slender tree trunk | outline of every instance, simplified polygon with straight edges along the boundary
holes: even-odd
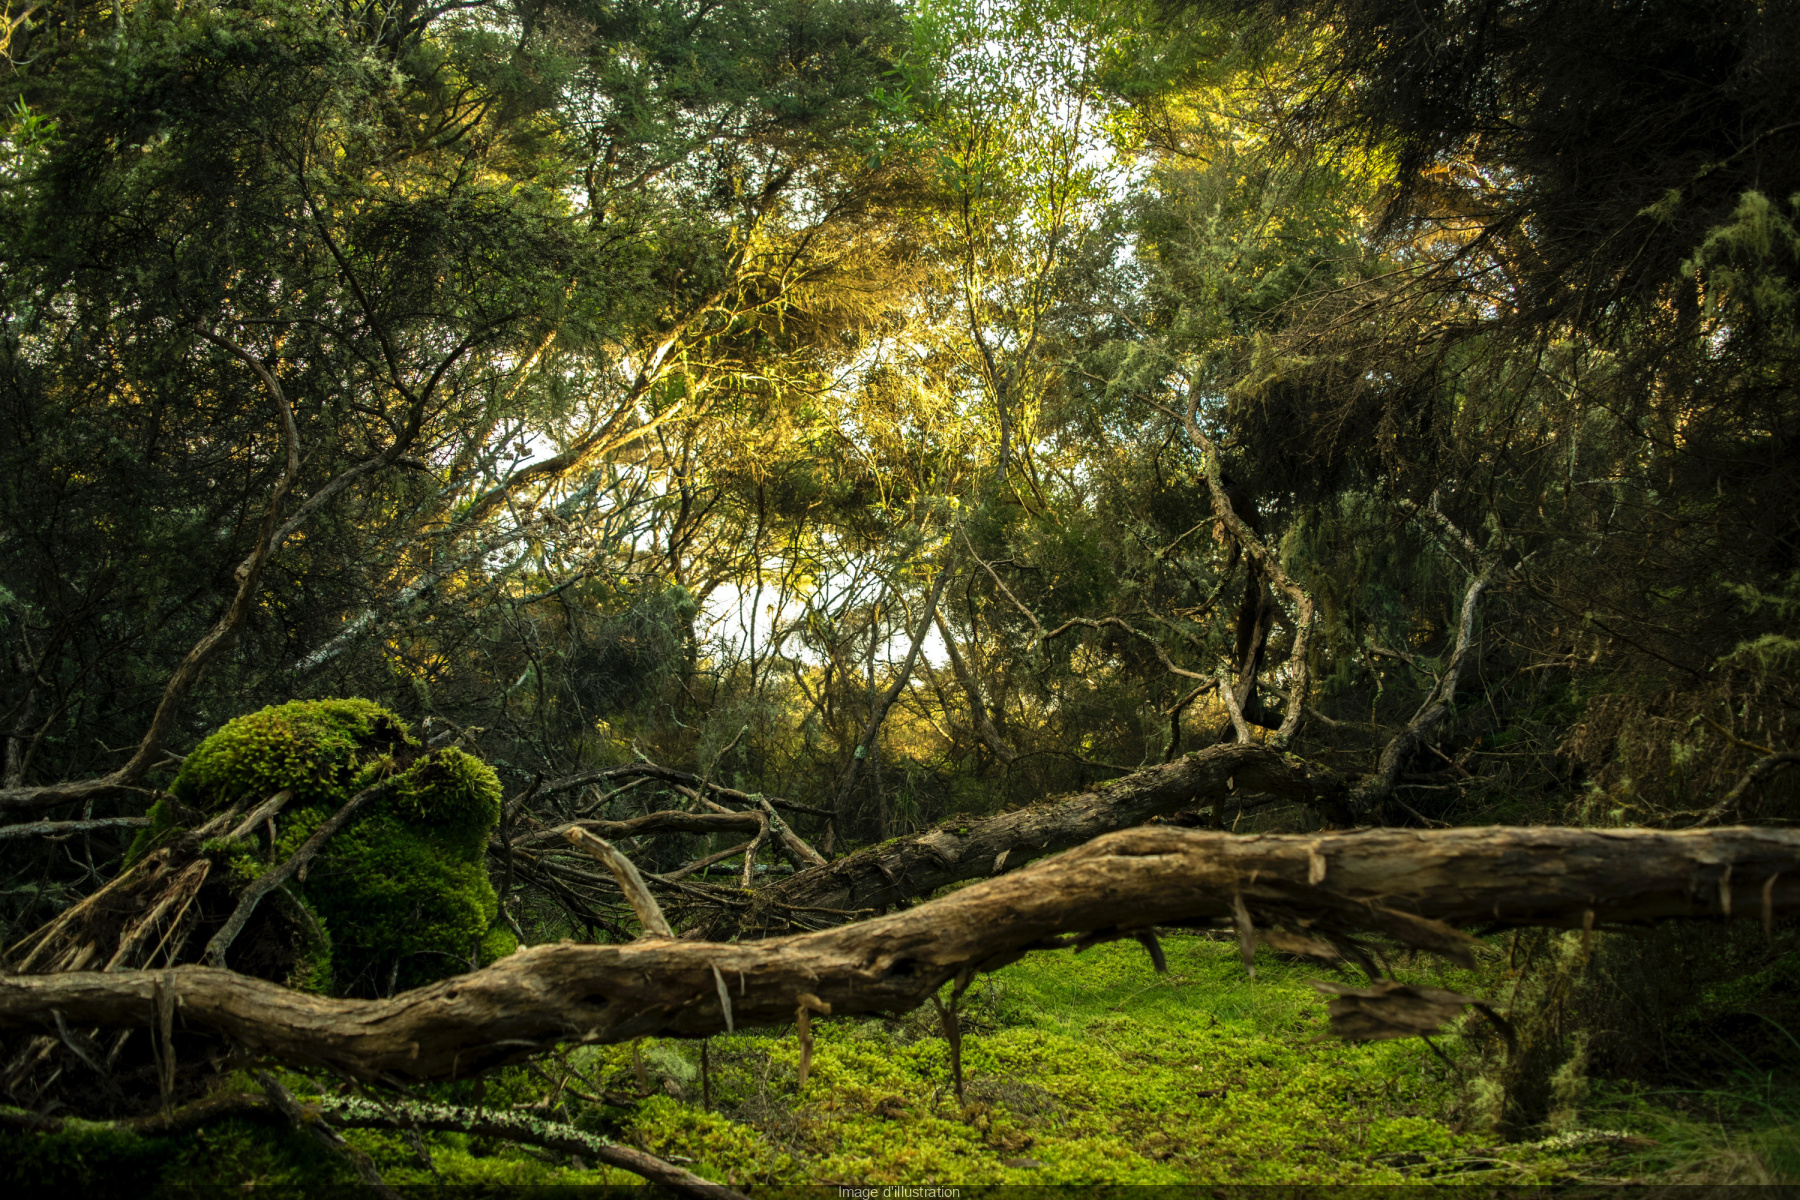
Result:
[[[936,626],[945,644],[953,674],[963,691],[970,711],[971,726],[979,740],[1000,763],[1009,764],[1017,757],[1017,753],[1006,741],[990,718],[979,681],[957,647],[950,630],[939,613],[935,619]]]
[[[938,603],[955,565],[953,556],[939,571],[926,600],[925,609],[911,638],[908,652],[898,673],[887,689],[877,696],[839,788],[835,809],[840,833],[850,830],[850,803],[865,760],[874,756],[882,724],[891,706],[907,685],[917,662],[923,640],[932,626]]]
[[[1359,824],[1379,820],[1406,764],[1454,711],[1454,703],[1461,677],[1476,651],[1476,620],[1483,597],[1490,588],[1505,578],[1507,571],[1498,553],[1479,555],[1473,542],[1433,508],[1417,510],[1435,521],[1471,553],[1476,555],[1478,564],[1466,587],[1451,657],[1441,677],[1408,724],[1383,747],[1375,771],[1356,788],[1349,800],[1350,813]]]

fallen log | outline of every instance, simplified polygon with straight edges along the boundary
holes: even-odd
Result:
[[[735,1027],[786,1023],[805,993],[838,1015],[911,1010],[945,984],[1069,942],[1055,935],[1073,932],[1093,941],[1169,924],[1234,923],[1246,939],[1275,924],[1338,942],[1370,930],[1443,955],[1467,956],[1471,942],[1455,925],[1589,928],[1665,920],[1771,917],[1800,911],[1800,831],[1748,828],[1680,831],[1500,827],[1246,836],[1163,827],[1129,829],[901,913],[806,935],[727,944],[656,938],[620,945],[555,944],[524,949],[487,968],[382,1000],[333,1000],[211,967],[0,977],[0,1029],[138,1026],[156,1020],[159,996],[176,996],[184,1028],[212,1033],[256,1054],[391,1083],[453,1078],[572,1042],[622,1042],[642,1035],[702,1037]]]
[[[697,933],[711,940],[764,936],[792,929],[783,910],[831,911],[883,910],[951,884],[985,878],[1023,867],[1033,860],[1182,809],[1211,804],[1229,795],[1272,794],[1311,804],[1323,788],[1299,760],[1253,742],[1216,745],[1104,783],[1087,792],[988,818],[947,821],[924,833],[883,842],[758,890],[747,913],[721,914]]]

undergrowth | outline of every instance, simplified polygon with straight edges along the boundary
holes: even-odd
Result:
[[[1032,957],[976,982],[962,1002],[965,1103],[956,1100],[947,1045],[930,1009],[897,1018],[818,1021],[811,1077],[798,1087],[799,1049],[792,1029],[748,1031],[710,1039],[703,1082],[699,1043],[662,1040],[570,1051],[566,1087],[651,1095],[623,1105],[584,1102],[562,1090],[558,1115],[586,1130],[644,1149],[716,1180],[764,1193],[799,1184],[1384,1184],[1428,1182],[1513,1186],[1654,1179],[1672,1183],[1800,1182],[1800,1094],[1789,1077],[1745,1071],[1729,1088],[1655,1091],[1598,1084],[1550,1137],[1507,1143],[1465,1114],[1475,1056],[1456,1038],[1352,1045],[1325,1036],[1324,1007],[1307,982],[1323,972],[1262,954],[1250,979],[1233,944],[1183,935],[1164,939],[1169,973],[1155,976],[1135,943]],[[346,1164],[282,1126],[239,1120],[162,1142],[91,1130],[32,1141],[9,1134],[0,1179],[169,1194],[194,1187],[302,1187],[352,1182]],[[348,1131],[394,1185],[454,1184],[478,1189],[632,1184],[636,1177],[557,1154],[460,1135]],[[519,1068],[433,1090],[441,1100],[498,1107],[543,1105],[564,1065],[552,1060],[541,1073]],[[1417,961],[1402,965],[1404,977],[1478,990],[1483,978]]]

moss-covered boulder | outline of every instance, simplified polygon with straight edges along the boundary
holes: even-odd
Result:
[[[425,750],[396,715],[364,699],[291,702],[232,720],[187,758],[167,800],[157,804],[145,844],[169,830],[233,807],[245,812],[282,789],[294,795],[277,819],[272,847],[266,837],[221,848],[232,876],[245,882],[290,856],[353,794],[386,779],[385,790],[334,837],[285,897],[290,953],[270,952],[267,938],[234,941],[231,966],[261,974],[278,973],[291,984],[340,995],[385,995],[488,963],[517,947],[510,932],[495,923],[499,904],[485,867],[485,848],[500,816],[501,787],[490,766],[456,749]]]

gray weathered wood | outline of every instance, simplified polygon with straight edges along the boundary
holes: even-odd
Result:
[[[804,992],[841,1014],[909,1011],[958,974],[1002,966],[1070,932],[1104,936],[1172,922],[1229,921],[1238,901],[1258,926],[1283,921],[1333,935],[1374,929],[1427,948],[1456,954],[1468,940],[1451,927],[1482,924],[1572,927],[1684,919],[1758,918],[1800,911],[1800,831],[1742,828],[1674,832],[1500,827],[1249,836],[1147,826],[1114,833],[1070,852],[886,917],[806,935],[727,944],[653,938],[622,945],[555,944],[525,949],[484,969],[381,1000],[332,1000],[212,967],[0,977],[0,1029],[49,1028],[56,1012],[70,1026],[138,1026],[155,1020],[158,983],[178,994],[183,1029],[212,1032],[254,1053],[379,1080],[447,1079],[571,1042],[620,1042],[644,1035],[698,1037],[726,1030],[717,979],[725,980],[737,1026],[786,1023]]]

